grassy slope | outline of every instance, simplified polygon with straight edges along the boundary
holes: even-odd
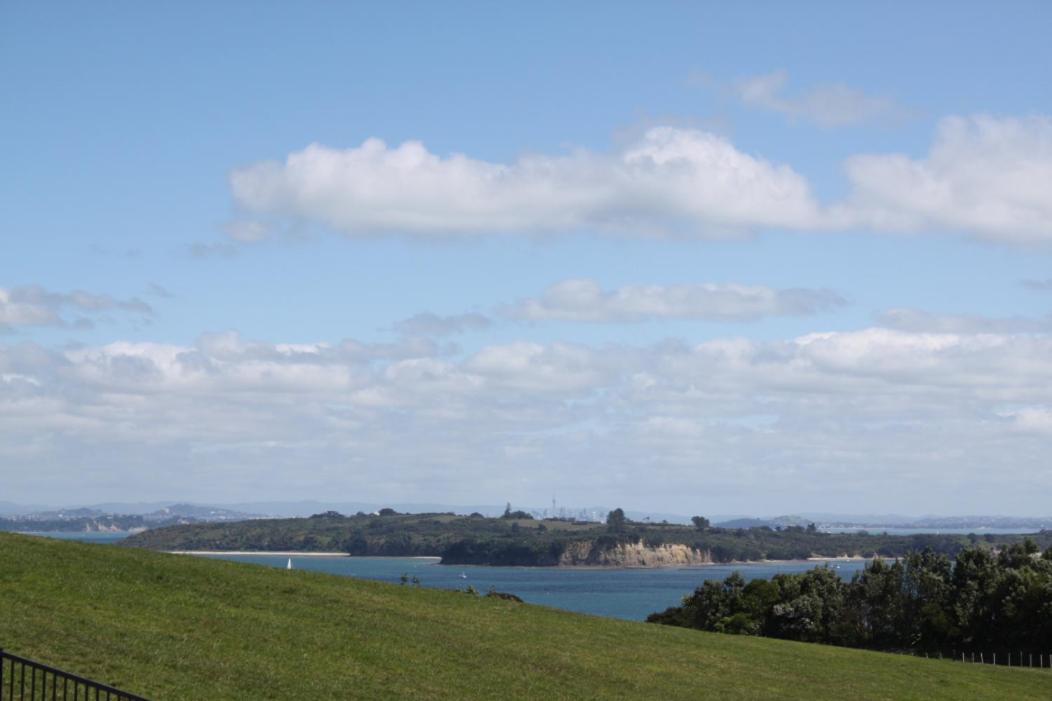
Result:
[[[830,699],[1047,699],[1052,697],[1052,674],[1046,671],[995,668],[755,638],[727,636],[591,617],[451,592],[411,588],[300,571],[288,571],[123,548],[0,534],[0,646],[158,699],[291,698],[481,698]]]

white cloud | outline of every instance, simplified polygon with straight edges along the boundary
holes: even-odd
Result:
[[[795,289],[778,290],[766,287],[734,284],[630,285],[605,292],[596,281],[588,279],[569,279],[550,286],[540,298],[523,300],[502,310],[505,316],[527,320],[558,320],[596,322],[634,322],[657,319],[718,320],[744,321],[772,316],[813,314],[844,304],[844,299],[829,290]]]
[[[584,503],[665,504],[669,509],[817,507],[831,499],[846,499],[859,511],[896,499],[899,509],[1039,511],[1050,487],[1047,408],[1052,405],[1052,338],[1046,335],[918,333],[875,328],[850,333],[819,333],[778,341],[723,339],[692,345],[672,341],[647,347],[517,343],[489,346],[465,357],[443,356],[435,346],[415,341],[381,346],[357,343],[275,344],[249,342],[233,333],[205,337],[191,345],[125,342],[56,352],[31,343],[0,347],[0,459],[7,468],[7,494],[67,484],[71,496],[114,489],[167,498],[229,499],[243,493],[304,497],[327,491],[368,493],[371,498],[474,500],[546,500],[556,484],[564,500]],[[988,500],[998,471],[1009,465],[1018,477]],[[930,502],[931,495],[947,494],[945,503]]]
[[[60,293],[49,291],[39,286],[23,286],[11,288],[0,288],[0,330],[34,326],[89,326],[93,324],[92,320],[107,312],[124,312],[147,316],[153,315],[151,307],[140,299],[119,300],[108,296],[77,290],[67,293]],[[79,315],[71,319],[70,314]]]
[[[529,155],[507,164],[478,160],[459,154],[441,157],[414,140],[392,148],[376,138],[344,151],[315,144],[289,155],[284,163],[264,162],[234,171],[230,179],[233,196],[248,218],[232,228],[239,241],[260,239],[276,221],[319,224],[355,237],[389,234],[440,237],[515,233],[560,234],[579,232],[692,236],[706,238],[742,235],[761,230],[808,230],[957,233],[1008,243],[1046,243],[1052,240],[1052,204],[1045,187],[1052,179],[1052,120],[1046,117],[1012,118],[950,117],[940,122],[932,148],[923,160],[903,154],[856,155],[845,162],[851,193],[845,200],[822,206],[813,199],[808,181],[786,164],[776,164],[737,149],[724,138],[704,131],[657,126],[613,155],[580,151],[559,155]]]
[[[443,158],[428,151],[420,142],[409,141],[393,148],[374,138],[357,147],[339,151],[316,144],[289,155],[284,163],[262,163],[232,172],[231,185],[236,202],[253,216],[284,217],[321,223],[355,237],[395,231],[420,235],[465,235],[516,232],[568,232],[594,228],[619,232],[671,233],[680,231],[701,236],[730,236],[762,227],[801,227],[812,223],[817,213],[806,181],[789,168],[745,154],[719,136],[699,131],[657,126],[617,154],[604,155],[578,151],[565,155],[529,155],[509,164],[482,162],[457,153]]]
[[[1043,116],[1018,119],[978,116],[969,118],[953,117],[941,120],[932,149],[923,161],[900,154],[855,156],[847,161],[847,171],[853,190],[849,200],[830,216],[848,226],[861,226],[883,231],[917,231],[960,232],[995,241],[1018,243],[1047,243],[1052,241],[1052,198],[1049,194],[1052,177],[1052,119]]]
[[[746,78],[733,85],[736,96],[747,105],[780,113],[795,119],[811,121],[825,127],[845,126],[869,121],[902,119],[907,111],[890,98],[869,95],[841,84],[818,86],[804,93],[794,96],[786,94],[788,72],[781,70],[767,74]]]

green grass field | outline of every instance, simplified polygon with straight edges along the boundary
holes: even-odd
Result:
[[[765,639],[729,636],[599,618],[459,593],[414,588],[313,573],[0,533],[0,647],[157,699],[375,699],[380,698],[459,699],[599,698],[648,699],[925,699],[1052,699],[1052,672],[997,668]]]

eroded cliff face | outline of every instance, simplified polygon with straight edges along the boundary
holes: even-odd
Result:
[[[568,545],[559,560],[559,566],[653,567],[695,565],[712,563],[710,552],[698,550],[683,544],[665,544],[651,547],[645,545],[643,541],[635,543],[622,543],[606,549],[601,549],[589,541],[579,541]]]

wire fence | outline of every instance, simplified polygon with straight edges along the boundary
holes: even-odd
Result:
[[[928,658],[943,659],[964,663],[993,665],[1009,667],[1043,669],[1052,670],[1052,652],[1048,653],[1003,650],[997,651],[958,651],[954,650],[946,653],[912,652],[911,654]]]

